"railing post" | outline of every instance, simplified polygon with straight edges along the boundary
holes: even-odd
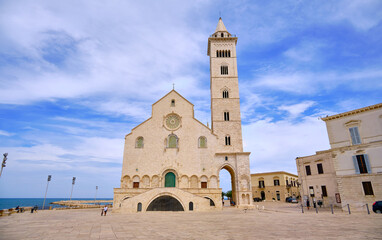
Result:
[[[333,204],[329,205],[331,206],[331,211],[333,215],[334,213],[333,208]]]
[[[368,214],[370,214],[369,208],[367,203],[366,202],[366,206]]]
[[[350,206],[351,205],[347,204],[349,214],[351,214],[350,207]]]

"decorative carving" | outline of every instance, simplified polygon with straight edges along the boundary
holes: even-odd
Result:
[[[175,130],[179,128],[181,123],[181,118],[176,114],[169,114],[165,119],[165,124],[166,128],[168,128],[170,130]]]

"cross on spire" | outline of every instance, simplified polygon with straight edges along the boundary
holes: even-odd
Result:
[[[171,84],[173,85],[173,91],[174,89],[175,83]]]

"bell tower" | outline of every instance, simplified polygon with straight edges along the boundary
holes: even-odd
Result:
[[[210,58],[210,80],[211,102],[211,126],[212,130],[218,137],[218,142],[215,157],[216,163],[219,164],[219,171],[224,168],[230,173],[231,177],[232,197],[235,203],[239,207],[252,205],[251,179],[250,175],[249,152],[243,152],[239,88],[236,51],[237,37],[228,32],[221,18],[220,17],[216,30],[208,39],[208,47],[207,54]]]
[[[240,101],[238,81],[237,62],[236,51],[237,37],[228,32],[221,18],[220,17],[216,30],[208,39],[208,47],[207,54],[210,58],[210,80],[211,102],[211,127],[213,132],[219,136],[219,144],[218,151],[223,152],[243,152],[242,135],[240,109]]]

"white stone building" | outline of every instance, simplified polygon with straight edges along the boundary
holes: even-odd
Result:
[[[328,202],[336,204],[345,208],[348,204],[354,209],[360,210],[364,209],[366,202],[370,208],[374,201],[382,199],[382,103],[378,104],[335,115],[322,118],[326,123],[331,149],[326,151],[319,152],[315,155],[296,159],[300,183],[303,185],[301,195],[308,196],[322,197],[316,186],[324,185],[323,181],[332,188],[327,190],[328,194]],[[327,173],[326,175],[317,176],[309,166],[312,163],[320,163],[321,160],[326,165]],[[320,194],[315,196],[315,191]]]
[[[152,116],[132,130],[125,138],[124,154],[120,188],[114,188],[114,199],[113,212],[176,211],[202,211],[217,210],[222,208],[222,190],[219,186],[219,173],[223,168],[228,170],[231,175],[233,198],[237,206],[241,207],[250,205],[252,201],[249,160],[249,152],[243,152],[240,110],[240,101],[237,70],[236,51],[237,37],[232,36],[226,29],[220,18],[215,32],[208,39],[208,49],[207,54],[210,58],[211,124],[211,129],[194,118],[194,106],[177,92],[173,90],[152,105]]]

